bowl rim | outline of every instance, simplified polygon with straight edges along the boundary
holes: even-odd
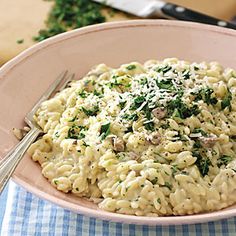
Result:
[[[9,73],[30,57],[38,52],[62,41],[88,34],[109,30],[123,28],[152,26],[157,27],[170,27],[181,28],[205,31],[210,31],[215,33],[228,35],[236,38],[236,31],[232,29],[227,29],[222,27],[209,25],[198,23],[169,20],[129,20],[125,21],[121,21],[104,23],[85,27],[66,32],[50,38],[36,44],[27,49],[3,65],[0,69],[0,79],[6,77],[8,73]],[[13,176],[13,181],[22,186],[27,190],[39,197],[75,212],[81,214],[91,217],[117,222],[126,223],[145,225],[172,225],[189,224],[200,223],[222,219],[234,216],[236,216],[236,209],[222,209],[224,210],[192,215],[176,216],[154,217],[127,215],[92,209],[77,205],[77,210],[74,206],[75,204],[64,200],[44,192],[43,190],[39,189],[24,181],[24,177],[15,173]]]

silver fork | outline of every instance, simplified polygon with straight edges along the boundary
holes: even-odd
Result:
[[[35,113],[38,109],[42,102],[46,100],[55,92],[56,92],[61,83],[60,90],[64,88],[65,88],[69,81],[73,79],[74,75],[74,74],[71,75],[67,77],[67,71],[66,71],[59,75],[59,76],[50,86],[37,102],[31,110],[26,116],[24,120],[28,124],[31,129],[30,130],[20,142],[5,156],[3,158],[0,162],[0,193],[2,192],[7,183],[15,169],[29,147],[36,139],[39,135],[39,134],[43,133],[42,129],[35,122],[33,117]]]

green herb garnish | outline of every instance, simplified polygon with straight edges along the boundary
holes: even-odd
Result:
[[[198,101],[202,100],[208,105],[215,105],[217,103],[217,99],[216,97],[212,97],[213,92],[214,92],[212,88],[206,87],[208,88],[201,88],[198,92],[194,92],[191,94],[196,96],[195,97],[194,101]]]
[[[119,105],[122,110],[125,106],[126,102],[126,101],[120,101],[118,105]]]
[[[83,107],[82,106],[82,111],[88,116],[93,116],[97,115],[98,111],[99,111],[99,107],[97,106],[96,106],[92,109],[87,109]]]
[[[196,128],[191,132],[194,133],[200,133],[204,136],[207,136],[207,133],[203,130],[200,128]]]
[[[128,65],[126,68],[127,70],[131,70],[136,69],[136,65],[130,64],[132,65]]]
[[[144,101],[145,103],[145,97],[143,96],[137,96],[133,101],[133,103],[130,107],[131,110],[135,110],[141,106]]]
[[[125,114],[121,116],[122,118],[127,120],[134,121],[138,120],[139,117],[138,116],[136,113],[131,114],[129,115],[130,114]]]
[[[183,79],[186,80],[190,78],[191,74],[189,70],[185,69],[182,73]]]
[[[100,134],[101,140],[103,140],[109,135],[110,131],[110,122],[107,123],[102,125],[101,126]]]
[[[195,157],[197,157],[197,159],[195,163],[203,177],[208,174],[209,170],[209,165],[211,165],[211,162],[209,158],[207,157],[203,158],[199,152],[195,151],[193,153],[194,158]]]
[[[172,67],[168,65],[164,65],[166,66],[162,66],[155,69],[156,72],[161,72],[165,73],[172,69]]]
[[[171,91],[175,90],[174,83],[173,85],[172,79],[168,79],[170,78],[163,80],[160,81],[156,81],[157,86],[161,89],[169,90],[173,90]]]
[[[168,188],[170,191],[172,188],[172,184],[168,182],[165,182],[165,184],[163,186]]]
[[[80,131],[84,130],[80,127],[82,126],[72,125],[73,126],[69,128],[68,133],[66,139],[81,139],[85,138],[85,134],[82,132]]]
[[[77,93],[81,98],[86,98],[88,95],[89,94],[85,91],[83,90]]]
[[[169,116],[178,117],[182,119],[184,119],[192,116],[193,115],[198,115],[200,112],[197,105],[196,104],[191,107],[189,107],[183,102],[181,98],[181,94],[178,94],[176,98],[172,100],[167,104],[167,108],[168,114]]]
[[[222,110],[226,108],[227,107],[229,107],[230,111],[231,109],[231,105],[232,95],[230,91],[229,92],[229,89],[227,94],[221,102],[221,108]]]
[[[223,165],[225,165],[225,166],[234,159],[230,156],[226,155],[222,155],[217,161],[217,165],[219,168]]]
[[[150,182],[154,185],[157,183],[158,179],[156,176],[153,180],[150,180]]]
[[[145,129],[147,130],[154,131],[155,130],[154,126],[154,122],[153,121],[149,121],[149,122],[144,124]]]

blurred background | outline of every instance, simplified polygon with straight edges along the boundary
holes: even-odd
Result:
[[[137,19],[134,17],[109,8],[101,7],[99,4],[93,3],[89,0],[13,0],[0,0],[0,65],[4,63],[32,45],[44,39],[62,32],[87,25],[103,22],[132,19]],[[221,19],[230,21],[236,16],[236,0],[169,0],[169,2],[175,3]]]

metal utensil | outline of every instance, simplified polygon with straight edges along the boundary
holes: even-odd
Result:
[[[60,89],[63,89],[74,76],[74,74],[71,75],[67,77],[67,71],[61,74],[50,86],[37,102],[31,110],[26,116],[24,120],[28,124],[31,129],[21,141],[5,156],[3,158],[0,162],[0,193],[2,192],[7,183],[15,169],[18,164],[23,157],[25,153],[29,147],[32,143],[39,135],[39,134],[43,132],[41,128],[36,124],[33,117],[35,113],[38,109],[42,102],[48,99],[53,94],[57,91],[60,85]]]
[[[93,0],[93,1],[104,4],[122,11],[144,18],[160,18],[175,19],[209,24],[233,29],[236,29],[236,24],[231,23],[226,21],[215,18],[187,8],[160,0],[105,0],[107,1],[101,0]]]

